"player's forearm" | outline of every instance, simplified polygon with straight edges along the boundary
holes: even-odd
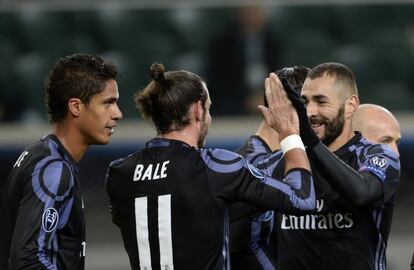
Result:
[[[286,136],[281,142],[281,146],[285,162],[285,175],[284,183],[280,183],[280,181],[269,178],[266,179],[266,183],[272,186],[280,189],[283,193],[289,197],[288,200],[282,200],[281,206],[278,210],[286,213],[291,212],[313,210],[315,207],[315,197],[313,180],[308,159],[302,143],[299,136],[292,135],[294,136]],[[281,184],[286,186],[279,185]]]
[[[363,173],[358,172],[341,160],[324,145],[322,143],[318,143],[313,149],[309,151],[309,155],[312,160],[315,161],[315,164],[322,173],[326,172],[328,175],[327,179],[337,192],[348,198],[354,205],[363,205],[376,202],[382,198],[383,194],[382,186],[379,180],[373,175],[367,172]]]
[[[304,211],[311,210],[315,209],[316,200],[315,195],[314,183],[312,173],[306,169],[302,168],[293,168],[287,172],[285,177],[285,181],[290,187],[293,192],[289,199],[293,202],[294,209]]]
[[[310,165],[305,151],[300,148],[294,148],[284,153],[285,163],[285,173],[295,168],[299,168],[304,169],[308,171],[311,171]]]
[[[315,209],[315,202],[316,204],[313,179],[311,173],[304,169],[291,169],[286,176],[286,182],[266,177],[264,181],[265,186],[261,195],[260,198],[265,205],[263,209],[273,209],[279,212],[288,213],[300,213],[304,211],[310,211]]]

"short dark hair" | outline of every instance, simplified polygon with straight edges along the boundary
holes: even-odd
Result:
[[[303,84],[310,70],[311,69],[305,66],[294,66],[292,67],[286,67],[275,71],[275,74],[280,78],[278,79],[286,78],[289,83],[299,95],[300,95]],[[264,96],[264,103],[267,108],[268,106],[266,96]]]
[[[325,75],[325,74],[329,76],[334,77],[336,82],[344,84],[350,92],[349,94],[358,95],[358,92],[355,77],[351,69],[344,65],[340,63],[330,62],[326,62],[328,63],[323,63],[318,65],[310,70],[308,74],[307,78],[314,79],[319,78]]]
[[[87,104],[93,96],[101,92],[105,89],[106,82],[111,79],[116,79],[118,72],[115,65],[104,60],[99,56],[83,54],[73,54],[75,55],[66,56],[59,59],[50,73],[46,81],[45,91],[46,93],[46,103],[51,123],[62,121],[66,117],[68,110],[68,101],[72,98],[79,98],[83,103]]]
[[[203,86],[204,80],[197,75],[188,71],[183,70],[171,71],[165,72],[163,65],[155,62],[150,68],[149,72],[152,79],[148,85],[142,90],[135,94],[135,102],[144,119],[153,123],[156,129],[159,134],[181,129],[190,123],[187,117],[188,111],[191,105],[196,102],[201,101],[204,109],[207,98],[207,92]]]

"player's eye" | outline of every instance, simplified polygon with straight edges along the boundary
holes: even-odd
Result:
[[[397,145],[400,145],[401,140],[399,138],[396,142]]]
[[[111,99],[109,100],[104,101],[104,105],[105,107],[109,107],[114,104],[116,104],[116,100]]]
[[[391,140],[387,138],[388,139],[384,139],[379,142],[382,144],[387,144],[391,143]]]

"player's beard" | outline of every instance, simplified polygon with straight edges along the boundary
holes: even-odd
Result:
[[[327,146],[328,146],[332,143],[340,136],[343,131],[345,119],[344,114],[345,109],[345,105],[342,105],[339,109],[336,116],[332,120],[322,117],[319,119],[311,119],[311,122],[316,121],[325,125],[325,132],[324,136],[320,138],[323,143]]]
[[[206,112],[204,111],[203,117],[201,121],[200,133],[198,139],[198,143],[197,141],[198,148],[201,148],[205,146],[206,139],[207,133],[208,135],[208,130],[209,126],[206,120]]]

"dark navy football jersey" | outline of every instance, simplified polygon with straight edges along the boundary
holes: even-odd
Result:
[[[275,237],[271,236],[270,248],[277,246],[277,261],[280,269],[333,270],[386,270],[386,258],[385,254],[391,222],[396,190],[399,182],[400,166],[398,157],[392,150],[385,146],[370,143],[358,133],[348,142],[334,153],[347,164],[359,172],[369,172],[376,176],[383,186],[384,196],[382,200],[373,204],[362,206],[353,205],[330,186],[328,177],[324,171],[317,170],[311,160],[312,171],[315,181],[316,199],[317,197],[316,213],[299,215],[277,214]],[[281,174],[283,163],[279,163],[280,168],[275,170],[276,176]]]
[[[132,269],[166,269],[195,270],[230,269],[228,241],[229,229],[229,205],[238,201],[244,201],[255,205],[261,209],[271,209],[295,214],[302,209],[312,209],[314,201],[314,191],[310,172],[302,169],[293,169],[286,174],[286,179],[300,185],[300,188],[293,188],[284,182],[268,177],[272,172],[268,168],[260,170],[239,155],[225,150],[196,149],[183,142],[159,138],[155,138],[147,143],[145,148],[124,159],[113,162],[109,168],[106,186],[109,195],[113,222],[119,226]]]
[[[261,215],[258,209],[249,204],[239,202],[232,205],[230,209],[230,245],[231,263],[232,269],[239,270],[259,270],[264,269],[269,270],[277,268],[274,258],[270,256],[267,248],[267,244],[269,240],[271,230],[272,232],[274,212],[270,211],[266,212]],[[272,152],[268,145],[261,137],[254,135],[249,138],[242,147],[237,150],[237,152],[248,159],[253,165],[269,157]],[[282,159],[283,155],[280,151],[279,154],[273,157],[272,163],[276,164],[278,159]]]
[[[75,270],[84,269],[85,243],[85,223],[82,197],[79,189],[78,166],[59,141],[55,135],[48,135],[35,144],[25,149],[16,162],[5,184],[2,196],[2,208],[0,224],[0,265],[2,270],[13,269],[71,269]]]

